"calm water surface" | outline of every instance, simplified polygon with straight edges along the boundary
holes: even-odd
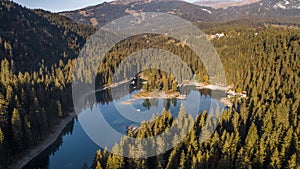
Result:
[[[220,111],[224,108],[224,104],[220,102],[220,99],[226,95],[223,91],[199,90],[191,86],[187,86],[181,89],[181,93],[186,94],[186,100],[170,99],[132,99],[132,95],[138,92],[138,90],[128,90],[128,86],[124,85],[116,88],[118,89],[110,89],[96,93],[97,103],[91,103],[87,101],[91,106],[87,106],[78,116],[78,117],[68,124],[64,131],[54,144],[49,147],[42,153],[25,166],[24,168],[29,169],[81,169],[84,165],[91,166],[95,154],[98,149],[102,149],[89,138],[83,129],[79,121],[88,118],[87,114],[94,109],[99,109],[109,124],[116,130],[124,134],[126,133],[126,127],[130,125],[139,125],[139,123],[127,119],[122,115],[135,111],[140,112],[145,118],[142,120],[150,120],[153,113],[161,113],[163,109],[170,110],[175,118],[178,114],[182,102],[185,105],[186,111],[194,117],[198,114],[204,111],[216,110],[218,107]],[[112,96],[112,93],[119,93],[116,95]],[[122,110],[122,114],[119,114],[120,110]],[[118,90],[113,92],[112,90]]]

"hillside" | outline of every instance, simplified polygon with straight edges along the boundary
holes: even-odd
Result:
[[[0,24],[0,59],[6,58],[9,60],[13,59],[15,66],[18,70],[27,71],[35,70],[42,62],[49,67],[55,63],[58,63],[59,59],[63,59],[65,61],[70,58],[74,58],[80,49],[80,48],[85,42],[86,37],[93,32],[93,29],[73,22],[69,19],[65,17],[43,11],[34,11],[26,9],[14,3],[7,1],[0,1],[0,22],[6,24]]]
[[[226,73],[226,80],[228,84],[234,84],[236,92],[246,90],[249,98],[243,99],[236,97],[231,101],[236,105],[221,112],[212,110],[199,113],[195,120],[181,106],[178,117],[172,115],[172,110],[162,112],[154,117],[148,122],[142,122],[138,128],[129,128],[128,137],[124,136],[119,143],[112,148],[113,152],[98,150],[95,155],[92,168],[160,168],[171,169],[176,168],[189,169],[260,168],[287,168],[296,169],[299,165],[299,143],[300,125],[299,121],[300,103],[299,79],[300,69],[300,29],[266,27],[255,29],[247,27],[218,27],[226,36],[213,38],[212,41],[219,54]],[[211,130],[210,125],[214,125],[211,118],[217,118],[219,123],[213,133],[208,140],[202,140],[202,136],[207,134],[207,129]],[[131,141],[130,138],[155,138],[163,135],[162,139],[153,139],[144,142],[139,140]],[[177,45],[175,49],[185,56],[189,56],[189,52],[183,52]],[[138,158],[153,152],[157,152],[154,156],[143,158]],[[182,141],[177,142],[184,132],[188,133],[182,137]],[[156,44],[160,47],[164,47],[168,43]],[[171,149],[167,151],[163,148],[173,145]],[[173,128],[180,132],[169,133]],[[197,60],[187,59],[193,63]],[[125,56],[120,53],[115,56]],[[117,52],[124,52],[124,49]],[[130,156],[135,158],[126,158]]]
[[[261,0],[202,0],[194,2],[195,5],[204,6],[215,8],[223,8],[225,9],[229,7],[236,6],[240,6],[248,4],[251,4],[259,1]]]
[[[157,0],[153,1],[141,0],[139,1],[133,0],[131,1],[114,1],[109,3],[105,2],[101,4],[85,8],[79,10],[63,12],[60,14],[68,17],[77,22],[84,23],[98,27],[100,27],[109,22],[116,19],[129,14],[133,14],[139,12],[161,12],[173,14],[177,15],[189,20],[194,21],[208,21],[217,20],[216,16],[210,13],[215,10],[208,7],[200,7],[183,1],[175,0]]]
[[[46,138],[67,118],[71,118],[73,109],[72,85],[74,78],[88,85],[92,84],[102,88],[111,84],[113,75],[126,78],[136,67],[130,62],[122,66],[130,71],[117,71],[120,63],[133,53],[148,48],[160,48],[178,55],[191,69],[196,81],[205,82],[210,78],[200,60],[188,47],[165,35],[147,34],[134,36],[117,43],[107,54],[99,66],[94,59],[79,60],[75,58],[89,36],[95,32],[97,28],[113,20],[131,13],[140,12],[165,12],[180,16],[191,21],[196,25],[204,29],[220,56],[226,75],[226,81],[233,86],[232,91],[246,91],[248,97],[244,99],[234,97],[230,100],[234,106],[223,111],[218,126],[207,142],[200,142],[200,137],[205,127],[204,122],[211,119],[209,110],[197,116],[195,125],[182,142],[163,154],[144,159],[128,158],[111,154],[106,150],[97,152],[92,168],[236,168],[296,168],[299,164],[299,145],[300,125],[299,121],[300,103],[299,79],[300,71],[300,32],[298,28],[300,24],[299,0],[264,0],[246,5],[217,9],[199,6],[179,0],[118,0],[77,10],[55,14],[41,10],[30,10],[9,1],[0,1],[0,140],[0,169],[15,165],[19,159],[28,157],[26,153],[32,148],[45,142]],[[154,137],[173,125],[180,130],[191,124],[182,107],[177,121],[167,110],[157,115],[152,123],[143,122],[136,134],[129,131],[128,135],[134,137]],[[150,80],[143,87],[147,90],[162,88],[167,91],[177,89],[175,79],[158,71],[148,70]],[[138,156],[135,149],[144,154],[143,147],[127,144],[125,139],[116,147]],[[113,98],[109,91],[103,98],[104,102]],[[158,147],[157,152],[169,142],[157,142]],[[91,55],[96,49],[90,48],[85,51]],[[74,68],[76,63],[80,64],[74,77]],[[91,71],[94,65],[98,67],[98,71]],[[220,112],[211,110],[212,114],[220,115]],[[172,59],[165,59],[167,63],[172,63]],[[101,45],[102,41],[94,41],[94,43]],[[176,140],[181,133],[171,138]],[[44,158],[49,163],[49,155]],[[56,149],[50,154],[54,157]],[[219,38],[215,34],[224,34]],[[92,83],[95,76],[97,83]],[[170,64],[179,70],[177,65]]]
[[[296,0],[271,0],[252,1],[248,3],[243,3],[236,6],[234,5],[225,9],[222,8],[216,9],[209,7],[201,6],[177,0],[157,0],[153,1],[143,0],[136,1],[136,0],[127,1],[115,1],[108,3],[103,3],[98,5],[85,8],[79,10],[63,12],[60,14],[68,17],[74,21],[91,25],[95,27],[100,27],[109,22],[120,17],[130,14],[133,14],[139,12],[163,12],[176,15],[184,18],[192,22],[196,22],[205,25],[213,23],[222,23],[231,22],[235,20],[239,20],[248,19],[255,23],[258,17],[260,21],[263,19],[268,23],[268,21],[285,24],[286,20],[296,20],[292,23],[300,23],[300,2]],[[213,1],[201,1],[204,3]],[[228,3],[233,1],[224,1]]]
[[[85,42],[87,37],[95,31],[94,29],[89,26],[76,23],[66,17],[39,10],[30,10],[10,1],[0,1],[0,70],[0,168],[7,168],[22,157],[26,159],[28,150],[40,144],[65,118],[70,116],[69,113],[73,111],[71,91],[72,62]]]
[[[237,16],[245,17],[254,16],[266,17],[275,18],[296,17],[300,17],[300,1],[296,0],[261,0],[261,1],[247,5],[246,5],[239,7],[231,7],[227,9],[228,11]]]

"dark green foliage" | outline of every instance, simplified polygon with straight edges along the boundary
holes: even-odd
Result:
[[[236,100],[236,104],[235,108],[231,108],[227,111],[223,111],[219,126],[210,139],[200,144],[198,139],[206,117],[206,112],[198,116],[194,127],[182,142],[166,153],[142,160],[130,159],[126,158],[123,168],[127,168],[136,167],[145,162],[147,168],[296,168],[299,164],[299,159],[297,155],[300,151],[299,144],[299,136],[300,88],[299,80],[300,72],[300,34],[299,29],[273,28],[233,30],[227,29],[227,37],[213,40],[213,42],[220,54],[226,73],[229,84],[234,84],[236,89],[248,90],[249,98],[244,100]],[[162,132],[171,125],[178,123],[178,127],[182,126],[180,122],[176,122],[171,116],[167,116],[163,115],[155,120],[151,123],[142,124],[136,137],[145,137],[158,134]],[[103,160],[108,156],[112,159],[113,154],[106,155],[98,151],[94,164],[98,164],[105,168],[115,164],[107,162]],[[120,142],[120,146],[125,146],[124,142]],[[163,120],[166,124],[160,124]],[[172,139],[176,139],[175,135]],[[91,166],[95,168],[96,165]]]
[[[10,1],[1,1],[0,4],[0,27],[0,59],[6,58],[6,59],[15,61],[15,68],[19,71],[37,71],[40,66],[43,65],[49,69],[53,65],[59,61],[60,59],[66,62],[71,58],[75,58],[85,42],[85,38],[93,33],[93,29],[87,26],[80,25],[70,21],[68,18],[43,11],[33,11],[22,7]]]
[[[53,127],[57,124],[73,109],[72,105],[71,87],[73,67],[74,63],[71,59],[77,56],[86,39],[95,30],[89,27],[77,24],[65,17],[43,11],[33,11],[22,7],[10,1],[0,1],[0,36],[0,63],[1,61],[0,73],[0,168],[6,168],[28,149],[42,142],[47,135],[53,132]]]
[[[198,116],[195,124],[185,140],[166,153],[146,159],[130,159],[110,154],[106,149],[103,153],[98,150],[92,168],[221,168],[296,168],[299,164],[299,145],[300,125],[299,121],[300,103],[299,79],[300,73],[300,33],[298,29],[263,27],[264,19],[239,27],[236,20],[225,24],[215,29],[213,24],[202,23],[198,25],[207,28],[206,33],[213,34],[224,31],[226,37],[214,39],[213,43],[220,55],[226,74],[227,84],[233,84],[236,90],[246,90],[250,97],[245,100],[235,100],[235,107],[223,112],[219,127],[208,141],[201,143],[198,139],[208,115],[208,112]],[[7,1],[0,1],[0,22],[5,24],[0,24],[0,56],[1,60],[0,77],[0,168],[5,168],[17,158],[19,154],[42,141],[53,130],[53,126],[66,116],[72,106],[71,86],[74,67],[76,61],[82,64],[82,60],[73,59],[78,53],[86,38],[96,30],[90,27],[74,23],[64,17],[39,10],[33,11]],[[150,35],[144,34],[124,40],[111,49],[97,72],[79,69],[77,78],[85,82],[91,82],[91,77],[98,76],[99,88],[112,83],[112,77],[114,73],[127,77],[131,72],[116,72],[117,68],[121,61],[134,52],[151,47],[164,49],[178,55],[191,69],[193,74],[201,81],[207,82],[209,78],[201,62],[188,47],[179,47],[169,42],[171,38],[158,35]],[[182,128],[190,123],[182,118],[177,121],[173,119],[170,112],[163,112],[161,117],[156,118],[153,123],[141,123],[141,128],[137,134],[128,132],[135,137],[150,137],[161,133],[172,125]],[[151,70],[145,72],[152,81],[159,79],[157,84],[149,82],[146,90],[162,86],[162,90],[174,90],[177,86],[171,76]],[[267,23],[279,24],[283,22],[294,26],[293,22],[283,18],[279,23],[275,20]],[[184,18],[195,18],[196,13],[184,14]],[[177,142],[179,133],[173,137],[173,142]],[[124,142],[115,146],[115,150],[124,145]],[[182,108],[180,116],[186,116]],[[181,10],[189,7],[181,5]],[[159,146],[165,146],[160,141]],[[146,106],[150,103],[144,102]],[[142,145],[137,148],[142,149]],[[87,168],[87,164],[82,167]]]
[[[55,71],[50,73],[42,72],[37,76],[38,73],[34,72],[32,75],[27,72],[23,73],[19,72],[18,75],[6,72],[11,72],[11,64],[7,65],[8,61],[6,59],[2,61],[0,74],[6,76],[0,80],[0,85],[2,86],[0,94],[1,123],[0,142],[0,156],[6,159],[1,162],[0,166],[6,166],[17,157],[16,156],[32,146],[41,142],[51,131],[54,125],[55,125],[59,122],[61,118],[65,117],[69,111],[72,111],[72,101],[70,83],[65,82],[65,77],[68,76],[70,70],[65,69],[66,74],[63,74],[61,78],[55,74],[60,68],[52,69]],[[56,83],[58,82],[63,82],[65,83]]]
[[[165,92],[172,91],[174,92],[177,91],[177,87],[178,85],[175,78],[172,75],[168,74],[167,73],[157,69],[150,69],[143,71],[143,77],[144,75],[147,80],[147,83],[143,85],[143,89],[144,91],[148,91],[161,90]]]

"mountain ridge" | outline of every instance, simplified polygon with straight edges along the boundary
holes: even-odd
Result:
[[[122,5],[137,4],[145,4],[153,2],[162,2],[177,1],[183,1],[181,0],[116,0],[109,3],[113,4]]]
[[[250,4],[261,1],[262,0],[202,0],[194,2],[193,3],[193,4],[201,6],[205,6],[210,7],[217,9],[220,8],[227,9],[228,7],[239,6]]]
[[[179,16],[192,22],[215,22],[222,23],[245,18],[258,17],[262,17],[271,20],[271,19],[286,18],[296,18],[300,16],[300,2],[296,0],[248,0],[249,4],[244,4],[241,6],[231,6],[225,9],[221,8],[216,9],[211,7],[197,5],[179,0],[128,0],[121,2],[121,0],[117,0],[107,3],[107,2],[93,6],[72,11],[61,12],[60,14],[68,17],[76,22],[88,24],[96,27],[100,27],[116,19],[126,15],[142,12],[163,12]],[[229,0],[225,2],[231,2],[234,0]]]

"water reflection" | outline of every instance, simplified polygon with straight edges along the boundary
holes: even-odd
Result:
[[[63,144],[63,137],[66,135],[72,135],[74,126],[74,120],[76,119],[73,119],[65,128],[61,134],[55,142],[51,145],[44,151],[38,156],[25,166],[24,169],[45,169],[49,168],[50,164],[50,159],[49,161],[50,156],[56,155],[55,154]]]
[[[82,112],[90,111],[94,108],[99,109],[109,124],[116,130],[124,134],[127,132],[126,127],[130,125],[139,125],[139,122],[134,120],[150,120],[153,114],[161,114],[163,109],[171,111],[173,116],[177,118],[181,103],[185,104],[186,111],[194,117],[206,110],[206,111],[215,110],[219,107],[220,111],[225,107],[219,100],[226,95],[224,91],[213,91],[204,89],[199,90],[192,86],[181,87],[180,92],[186,95],[186,100],[180,100],[175,98],[171,99],[159,99],[155,98],[151,99],[132,99],[132,95],[140,91],[140,87],[128,87],[128,84],[124,84],[112,89],[102,90],[96,93],[96,102],[93,102],[92,95],[87,96],[85,100],[86,105],[82,107],[83,111]],[[77,120],[73,120],[65,129],[56,142],[49,147],[42,153],[30,162],[25,168],[28,169],[35,169],[39,168],[44,169],[69,168],[81,168],[85,163],[90,166],[95,154],[96,150],[100,148],[88,137]],[[137,119],[133,120],[125,117],[131,113],[137,115],[141,115],[142,119]],[[78,114],[78,119],[85,118],[85,113]]]

